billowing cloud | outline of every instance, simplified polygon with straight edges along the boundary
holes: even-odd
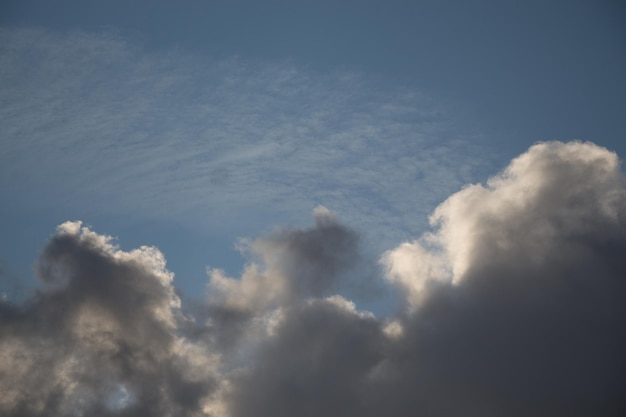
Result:
[[[616,155],[589,143],[552,143],[540,143],[514,160],[501,174],[490,179],[486,186],[472,185],[453,195],[436,209],[431,219],[436,231],[417,241],[388,253],[384,259],[392,280],[402,289],[413,312],[404,323],[407,332],[402,361],[394,358],[399,386],[406,391],[410,385],[420,394],[407,395],[407,408],[417,410],[421,401],[435,415],[619,415],[624,413],[626,404],[619,392],[625,381],[623,351],[626,346],[623,330],[626,324],[626,263],[622,260],[626,247],[626,188]],[[434,275],[424,265],[433,265]]]
[[[107,236],[98,235],[78,222],[68,222],[61,225],[44,250],[38,262],[38,274],[44,287],[23,305],[1,304],[0,340],[2,359],[0,363],[0,413],[9,416],[19,416],[194,415],[204,397],[215,383],[212,374],[218,362],[211,354],[196,355],[202,348],[191,344],[176,334],[177,321],[184,319],[179,313],[180,302],[172,286],[173,275],[166,270],[164,257],[156,248],[145,247],[129,252],[120,251]]]
[[[319,297],[325,294],[332,288],[340,274],[354,265],[357,260],[357,236],[355,232],[339,224],[336,216],[321,205],[314,212],[315,227],[307,230],[280,230],[269,236],[252,242],[242,242],[243,249],[261,261],[249,263],[240,279],[225,278],[220,270],[211,271],[211,280],[209,284],[212,297],[219,299],[220,303],[243,309],[257,310],[268,306],[289,304],[310,297]]]
[[[533,146],[485,185],[469,185],[443,202],[431,215],[432,231],[381,256],[383,275],[397,290],[403,302],[391,317],[380,317],[359,308],[359,299],[349,300],[340,285],[362,261],[357,235],[325,208],[316,209],[312,228],[281,230],[243,245],[250,261],[240,278],[233,278],[211,269],[205,305],[190,310],[181,305],[161,253],[150,247],[124,253],[111,240],[73,222],[62,225],[43,251],[37,266],[43,289],[25,304],[1,303],[1,411],[8,415],[206,415],[228,417],[340,415],[350,417],[396,416],[620,416],[625,414],[626,352],[626,183],[616,155],[594,144],[547,142]]]

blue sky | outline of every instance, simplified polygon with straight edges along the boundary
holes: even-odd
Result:
[[[607,1],[497,2],[493,1],[393,2],[248,2],[244,1],[124,2],[22,1],[3,3],[0,18],[2,29],[2,161],[1,176],[4,270],[27,280],[33,259],[56,225],[66,220],[81,219],[100,231],[119,237],[122,247],[152,244],[162,248],[182,287],[193,293],[202,288],[206,264],[238,273],[244,261],[233,248],[238,237],[256,236],[277,226],[308,225],[312,208],[324,204],[365,235],[366,246],[377,254],[425,231],[430,210],[465,183],[482,182],[538,140],[590,140],[624,155],[626,83],[626,17],[623,4]]]
[[[618,0],[490,1],[248,1],[194,0],[78,1],[10,0],[0,3],[0,390],[0,414],[10,417],[131,416],[291,417],[308,415],[358,417],[469,416],[625,416],[626,352],[626,182],[621,159],[626,153],[626,5]]]

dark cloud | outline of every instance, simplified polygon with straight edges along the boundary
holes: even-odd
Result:
[[[204,415],[227,417],[343,415],[347,417],[394,416],[625,416],[623,389],[626,384],[626,183],[616,155],[591,143],[550,143],[536,144],[485,185],[470,185],[447,199],[432,214],[433,231],[382,255],[386,280],[394,285],[405,302],[395,317],[381,318],[360,310],[344,296],[334,295],[360,262],[357,236],[323,208],[316,209],[312,229],[283,230],[243,245],[251,259],[240,278],[228,278],[220,270],[211,270],[206,303],[182,310],[161,254],[151,247],[123,253],[106,238],[74,223],[62,224],[37,263],[43,289],[25,304],[0,303],[0,361],[1,412],[5,415]]]
[[[547,143],[534,146],[485,186],[471,185],[448,199],[433,214],[434,232],[385,254],[383,261],[390,281],[396,284],[407,299],[407,311],[389,323],[330,306],[323,300],[292,311],[279,326],[270,341],[258,350],[255,363],[237,376],[230,400],[234,416],[300,415],[393,416],[547,416],[624,415],[626,404],[621,391],[626,384],[626,335],[626,272],[623,256],[626,251],[626,188],[616,155],[588,143]]]
[[[347,278],[346,272],[357,263],[359,258],[357,234],[339,223],[335,215],[320,205],[313,213],[314,227],[305,230],[291,229],[281,229],[254,241],[243,240],[240,245],[242,252],[251,259],[240,278],[227,278],[221,270],[211,270],[209,286],[210,298],[209,309],[232,324],[232,319],[256,316],[280,307],[290,306],[308,298],[327,295],[339,285],[342,278]]]
[[[310,298],[326,296],[352,278],[347,272],[359,262],[358,237],[355,232],[340,224],[336,216],[321,205],[313,211],[314,226],[307,229],[281,229],[254,241],[242,241],[240,246],[243,253],[250,258],[241,278],[228,278],[219,270],[210,270],[209,295],[208,303],[195,306],[193,315],[209,325],[199,329],[193,324],[195,334],[226,357],[250,351],[250,347],[266,337],[280,316],[281,312],[296,306]]]
[[[383,357],[383,341],[377,320],[371,315],[359,314],[348,301],[336,296],[328,299],[311,301],[290,309],[277,329],[276,334],[260,347],[252,368],[233,378],[234,388],[229,397],[229,408],[234,416],[300,416],[333,415],[357,416],[365,413],[362,402],[370,372]]]
[[[314,212],[315,227],[307,230],[283,230],[251,244],[252,252],[263,257],[264,263],[274,269],[278,273],[287,277],[286,282],[292,287],[288,290],[299,298],[310,296],[320,297],[333,288],[340,274],[353,266],[357,259],[357,236],[354,232],[339,224],[337,218],[324,207],[318,207]]]
[[[163,415],[193,415],[200,401],[214,383],[208,368],[201,376],[193,373],[193,362],[198,360],[187,355],[187,342],[175,334],[179,301],[171,286],[172,274],[166,271],[163,256],[154,248],[143,247],[131,252],[122,252],[112,245],[110,238],[96,234],[76,223],[69,222],[62,225],[43,251],[38,263],[38,273],[45,287],[25,304],[18,306],[7,303],[2,304],[1,340],[2,350],[0,381],[3,393],[0,408],[3,415],[13,416],[124,415],[130,416]],[[125,401],[125,407],[117,407]]]

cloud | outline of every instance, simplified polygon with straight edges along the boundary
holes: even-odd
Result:
[[[305,230],[279,230],[267,237],[251,242],[243,242],[243,250],[258,258],[260,262],[251,262],[240,279],[225,278],[220,270],[211,270],[210,292],[222,302],[237,308],[255,310],[273,305],[289,304],[310,297],[320,297],[332,289],[341,272],[345,271],[355,264],[358,258],[356,233],[338,223],[336,216],[322,205],[314,210],[315,227]]]
[[[233,389],[229,397],[229,408],[233,416],[250,416],[273,415],[277,416],[308,415],[335,415],[358,416],[365,412],[363,401],[369,373],[382,359],[383,339],[380,334],[379,324],[372,315],[359,314],[343,299],[318,299],[311,302],[302,304],[291,309],[275,333],[259,350],[257,359],[251,368],[233,377]]]
[[[321,205],[315,209],[313,214],[314,226],[307,229],[280,229],[267,236],[251,241],[242,241],[241,250],[250,258],[240,278],[227,277],[222,270],[209,269],[208,300],[206,305],[196,309],[195,315],[203,317],[210,325],[199,337],[222,350],[228,351],[231,356],[245,354],[255,345],[274,332],[277,326],[294,307],[308,300],[331,296],[334,291],[346,289],[353,279],[349,272],[360,259],[357,234],[352,230],[340,224],[336,215]],[[370,282],[359,283],[368,286]]]
[[[192,354],[202,350],[176,334],[180,302],[171,284],[173,275],[166,270],[163,256],[156,248],[143,247],[128,253],[117,249],[108,236],[99,235],[77,222],[68,222],[61,225],[44,250],[38,262],[38,274],[44,286],[32,299],[22,305],[2,302],[0,327],[2,358],[0,362],[1,413],[8,416],[129,415],[193,415],[201,400],[215,383],[212,373],[216,365],[211,366],[212,356],[207,354],[198,357]]]
[[[624,180],[620,170],[618,156],[590,143],[568,143],[550,142],[536,145],[515,160],[500,174],[490,179],[486,187],[479,184],[468,186],[450,197],[435,210],[430,219],[431,225],[437,228],[436,232],[425,234],[420,240],[404,244],[384,256],[389,278],[406,287],[410,293],[420,293],[416,288],[425,285],[424,281],[433,280],[457,284],[474,276],[482,276],[480,268],[484,265],[491,268],[498,263],[518,269],[526,269],[534,265],[544,267],[553,260],[546,258],[557,252],[564,263],[569,255],[604,240],[619,241],[622,237],[619,225],[622,220],[624,205]],[[520,264],[515,263],[515,259],[524,259]]]
[[[421,401],[435,415],[618,415],[624,412],[626,404],[619,393],[619,386],[624,384],[624,362],[620,353],[626,344],[622,329],[626,323],[625,284],[626,265],[619,254],[626,250],[626,188],[616,155],[590,143],[566,143],[550,142],[536,145],[515,160],[499,175],[492,178],[486,186],[472,185],[453,195],[437,208],[430,219],[436,230],[417,241],[388,253],[384,259],[392,280],[402,289],[413,312],[403,323],[406,330],[403,359],[395,364],[399,387],[410,386],[418,392],[405,406],[414,410]],[[448,272],[435,268],[435,274],[429,274],[433,259]],[[418,377],[421,385],[411,384]]]
[[[136,41],[107,33],[59,33],[21,29],[0,30],[0,87],[2,94],[0,121],[5,131],[0,153],[0,188],[9,202],[44,200],[55,209],[81,209],[81,213],[132,216],[182,223],[192,229],[234,228],[246,220],[239,234],[277,224],[301,224],[303,213],[320,204],[334,208],[348,224],[368,224],[387,249],[397,244],[399,235],[408,237],[423,229],[425,216],[444,196],[469,180],[486,162],[485,153],[475,148],[476,138],[447,127],[451,117],[442,105],[408,88],[400,88],[354,72],[321,73],[286,62],[278,63],[250,62],[240,58],[210,58],[173,51],[148,51]],[[206,219],[222,218],[219,225]]]
[[[245,244],[249,264],[239,279],[211,270],[206,304],[192,308],[181,305],[162,255],[154,247],[122,252],[107,238],[75,222],[61,225],[37,262],[43,289],[23,305],[3,300],[0,307],[2,413],[9,415],[207,415],[229,417],[333,415],[358,416],[620,416],[626,411],[622,390],[625,384],[626,266],[626,183],[616,154],[590,143],[547,142],[535,145],[483,185],[469,185],[445,200],[431,215],[432,231],[381,256],[385,279],[396,287],[403,301],[396,314],[381,318],[359,308],[359,299],[349,299],[341,285],[362,261],[358,235],[324,207],[315,210],[312,228],[283,229]]]
[[[389,320],[372,318],[321,299],[292,310],[274,331],[274,336],[259,348],[255,363],[234,377],[229,402],[234,416],[298,415],[397,416],[431,415],[530,416],[622,415],[626,407],[620,391],[625,382],[623,353],[626,343],[622,330],[625,324],[626,268],[621,254],[626,248],[626,188],[616,155],[591,143],[548,143],[535,145],[485,186],[470,185],[441,203],[431,218],[435,230],[418,241],[404,244],[382,257],[390,281],[397,285],[407,301],[408,310]]]

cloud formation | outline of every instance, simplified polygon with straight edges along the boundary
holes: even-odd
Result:
[[[240,278],[230,278],[211,269],[205,304],[188,308],[177,297],[162,254],[152,247],[122,252],[107,238],[75,222],[61,224],[37,262],[43,288],[25,304],[14,304],[4,299],[0,305],[0,392],[0,411],[7,416],[115,415],[243,417],[337,415],[352,417],[395,416],[621,416],[626,412],[623,388],[626,384],[626,281],[626,183],[615,154],[593,144],[549,142],[533,146],[485,184],[467,186],[444,201],[431,215],[432,231],[385,253],[381,259],[385,280],[395,286],[403,302],[394,316],[377,317],[338,292],[360,262],[358,233],[342,225],[336,216],[324,208],[315,209],[313,226],[307,229],[285,229],[244,244],[250,262]]]
[[[475,147],[476,138],[448,127],[453,125],[449,109],[412,89],[400,87],[353,72],[321,73],[289,63],[260,63],[237,58],[209,58],[176,51],[154,52],[141,47],[140,42],[109,33],[64,33],[0,28],[0,123],[5,127],[0,152],[0,188],[5,200],[20,203],[34,198],[44,204],[74,212],[146,218],[185,224],[188,228],[222,232],[245,223],[239,234],[277,224],[302,224],[302,214],[321,203],[343,213],[347,224],[367,225],[387,249],[425,227],[425,216],[440,200],[468,180],[487,163],[485,153]],[[207,220],[220,217],[219,225]],[[418,209],[424,216],[411,215]]]
[[[44,287],[23,305],[1,304],[0,342],[2,354],[0,363],[1,413],[8,416],[194,415],[200,400],[214,383],[212,357],[176,334],[180,303],[172,285],[173,275],[165,269],[165,261],[158,249],[145,247],[129,252],[120,251],[111,242],[111,237],[99,235],[77,222],[68,222],[59,226],[57,232],[47,245],[38,261],[37,271]]]
[[[435,232],[387,254],[385,260],[390,279],[403,289],[414,312],[405,323],[411,360],[402,363],[400,380],[407,383],[417,375],[426,384],[413,399],[429,404],[434,415],[623,415],[626,403],[618,392],[625,381],[623,351],[626,341],[623,331],[626,321],[626,265],[623,260],[626,243],[626,188],[616,155],[592,144],[551,142],[536,145],[515,160],[500,174],[490,179],[486,186],[472,185],[453,195],[437,208],[431,218]]]

